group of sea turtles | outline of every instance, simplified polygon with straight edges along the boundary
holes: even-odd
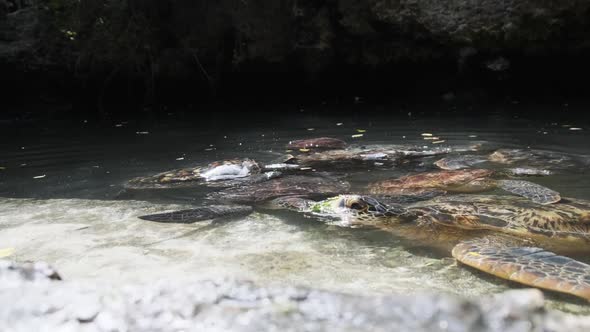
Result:
[[[446,148],[432,148],[399,145],[349,146],[342,140],[323,137],[290,142],[288,147],[290,154],[275,163],[265,164],[249,159],[237,159],[214,162],[209,165],[175,170],[130,180],[125,187],[131,189],[205,186],[220,188],[205,197],[212,203],[192,209],[141,216],[143,220],[188,223],[204,220],[249,214],[255,209],[288,209],[324,219],[337,219],[342,226],[366,226],[375,227],[440,248],[447,248],[458,261],[490,274],[527,285],[574,295],[590,300],[590,265],[562,255],[573,257],[590,252],[590,201],[561,197],[558,192],[531,181],[532,177],[548,176],[555,173],[584,171],[589,161],[583,157],[541,150],[484,148],[480,145]],[[418,170],[405,176],[377,181],[353,192],[345,176],[372,168],[393,169],[403,165],[419,165]],[[479,193],[499,189],[511,194]]]

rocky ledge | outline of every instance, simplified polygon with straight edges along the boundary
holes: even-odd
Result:
[[[529,88],[541,96],[540,88],[555,93],[559,89],[587,96],[587,87],[575,79],[585,80],[590,70],[587,59],[590,52],[590,2],[578,0],[547,1],[517,0],[498,1],[486,0],[417,1],[413,0],[324,1],[296,0],[217,1],[119,0],[105,2],[69,0],[0,0],[0,67],[6,75],[0,78],[0,84],[19,95],[34,88],[31,83],[38,84],[41,90],[53,85],[56,93],[77,95],[80,89],[89,94],[80,97],[100,102],[109,97],[147,96],[151,98],[195,100],[195,95],[202,97],[213,94],[234,94],[264,96],[302,92],[374,93],[388,95],[427,94],[431,87],[437,94],[453,88],[472,87],[475,82],[482,87],[512,90]]]
[[[443,294],[392,295],[376,297],[363,297],[295,287],[261,287],[245,281],[160,281],[154,284],[113,286],[61,280],[56,271],[44,263],[20,265],[5,261],[0,263],[0,330],[5,331],[261,331],[516,331],[590,331],[590,317],[581,317],[545,309],[543,296],[540,291],[532,289],[515,290],[476,300],[469,300]]]

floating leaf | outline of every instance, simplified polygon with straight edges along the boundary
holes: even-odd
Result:
[[[359,133],[364,133],[367,131],[363,129],[357,129],[355,130]]]
[[[11,256],[15,251],[15,249],[13,248],[4,248],[0,249],[0,258],[3,258]]]

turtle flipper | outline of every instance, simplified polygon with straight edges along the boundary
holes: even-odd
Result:
[[[488,241],[484,238],[460,243],[453,248],[452,255],[462,263],[498,277],[531,286],[573,295],[590,300],[590,265],[535,247],[513,247],[492,241]]]
[[[276,198],[262,206],[271,209],[284,209],[302,212],[307,211],[310,207],[315,201],[302,197],[298,196],[288,196]]]
[[[230,205],[212,205],[208,206],[198,207],[194,209],[183,210],[149,215],[139,216],[140,219],[157,222],[184,223],[193,223],[199,221],[214,219],[225,217],[232,217],[245,216],[249,214],[254,210],[250,206]]]
[[[497,183],[500,188],[511,193],[527,198],[536,203],[544,205],[559,202],[561,198],[560,194],[557,192],[548,188],[532,182],[521,180],[498,180]]]

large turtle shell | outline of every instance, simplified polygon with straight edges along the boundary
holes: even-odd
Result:
[[[312,198],[330,196],[348,192],[350,186],[348,182],[329,176],[288,175],[262,182],[225,189],[208,195],[208,198],[216,201],[246,204],[252,204],[264,202],[275,198],[287,196],[304,196]]]
[[[369,193],[374,194],[380,194],[393,195],[426,190],[431,189],[446,189],[467,184],[480,179],[485,179],[493,175],[494,171],[483,169],[463,169],[465,170],[444,171],[440,171],[424,173],[420,173],[406,176],[395,179],[384,180],[372,183],[368,187]]]
[[[521,235],[541,235],[549,237],[569,238],[569,237],[590,239],[590,201],[570,199],[564,199],[558,203],[549,205],[536,204],[525,198],[513,196],[481,195],[456,195],[454,196],[441,196],[428,201],[415,203],[408,208],[411,212],[418,214],[420,218],[448,226],[466,229],[486,229]]]
[[[488,160],[495,163],[514,166],[523,166],[537,168],[547,170],[574,170],[586,167],[590,164],[590,159],[586,156],[575,155],[553,151],[532,149],[499,149],[488,156]]]

